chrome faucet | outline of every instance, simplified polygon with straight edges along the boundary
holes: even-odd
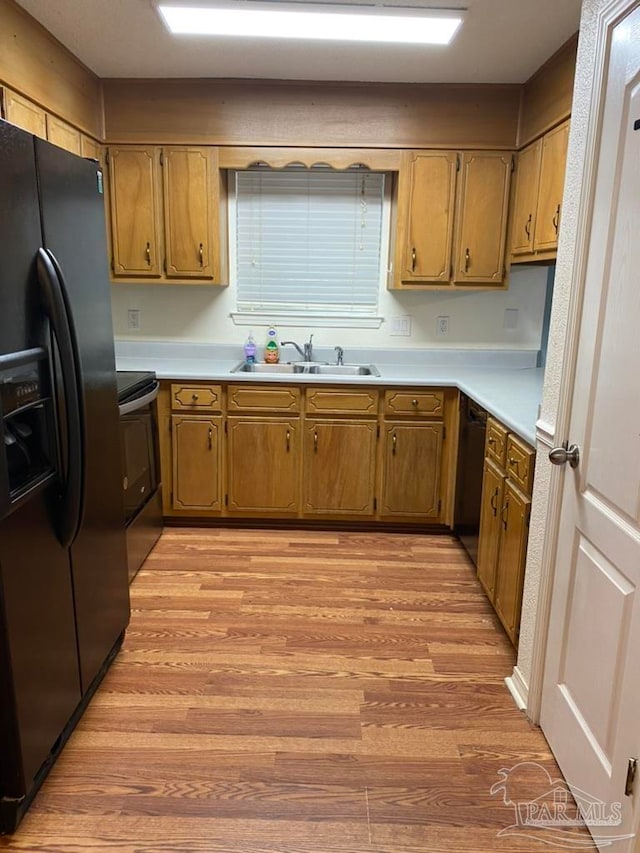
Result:
[[[336,365],[341,366],[344,364],[344,351],[342,347],[336,346],[334,349],[337,355]]]
[[[303,349],[295,341],[281,341],[281,346],[290,345],[294,346],[298,352],[302,357],[304,361],[308,362],[313,361],[313,348],[312,344],[313,334],[311,334],[308,342],[303,343]]]

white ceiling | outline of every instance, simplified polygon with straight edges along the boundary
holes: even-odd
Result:
[[[522,83],[578,29],[581,0],[403,0],[385,0],[385,5],[467,9],[464,24],[450,47],[312,43],[281,40],[171,36],[161,22],[153,0],[17,0],[27,10],[100,77],[208,77],[391,82]],[[175,3],[191,4],[186,0],[171,0]]]

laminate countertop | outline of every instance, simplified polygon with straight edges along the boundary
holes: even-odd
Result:
[[[413,353],[405,351],[372,352],[368,350],[350,351],[345,361],[375,365],[381,376],[340,376],[305,374],[231,373],[238,363],[237,348],[196,345],[121,342],[116,344],[117,370],[153,370],[160,379],[219,381],[238,383],[302,384],[309,385],[424,386],[456,387],[479,404],[528,443],[535,446],[535,429],[542,393],[544,370],[531,365],[536,362],[530,353],[494,351],[460,351],[438,352],[434,358],[418,350],[421,363],[411,363]],[[319,350],[316,357],[330,361],[328,352]]]

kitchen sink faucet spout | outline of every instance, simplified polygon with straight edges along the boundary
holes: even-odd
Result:
[[[294,346],[299,353],[306,362],[313,361],[313,345],[312,347],[313,334],[311,334],[308,342],[305,342],[302,347],[294,341],[281,341],[281,346],[290,345]]]

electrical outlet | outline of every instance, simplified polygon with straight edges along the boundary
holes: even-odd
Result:
[[[140,330],[140,309],[128,309],[127,317],[128,321],[128,329],[131,331],[136,331]]]
[[[437,316],[436,331],[436,337],[447,337],[449,333],[449,316]]]
[[[412,319],[412,315],[404,315],[402,316],[395,316],[391,318],[391,323],[390,336],[411,336]]]

